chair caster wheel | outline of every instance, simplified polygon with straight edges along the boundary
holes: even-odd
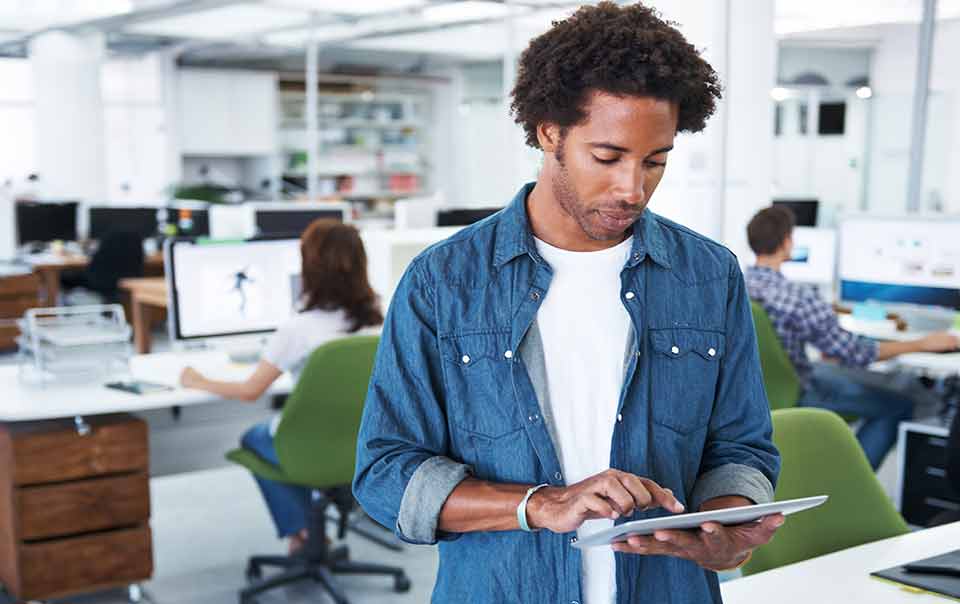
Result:
[[[395,577],[394,590],[397,593],[405,593],[409,591],[411,587],[411,580],[404,575],[399,575]]]

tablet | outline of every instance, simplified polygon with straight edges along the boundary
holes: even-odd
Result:
[[[817,496],[753,505],[728,508],[711,511],[683,514],[626,522],[581,538],[574,543],[573,547],[584,548],[608,545],[612,543],[625,541],[629,535],[651,535],[655,530],[686,529],[698,528],[704,522],[716,522],[727,526],[756,521],[766,516],[780,513],[787,515],[821,505],[829,497],[822,495]]]

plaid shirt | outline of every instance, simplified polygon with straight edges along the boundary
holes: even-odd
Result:
[[[871,339],[855,335],[841,328],[832,307],[822,300],[812,288],[788,281],[780,272],[764,267],[754,266],[747,269],[745,279],[749,297],[760,304],[768,314],[785,350],[792,362],[803,385],[807,386],[812,369],[804,347],[808,343],[819,350],[824,356],[832,358],[847,366],[864,367],[877,359],[877,343]]]

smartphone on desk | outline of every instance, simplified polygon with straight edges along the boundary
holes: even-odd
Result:
[[[121,381],[106,383],[105,387],[141,395],[174,390],[171,386],[139,380],[132,380],[130,381]]]

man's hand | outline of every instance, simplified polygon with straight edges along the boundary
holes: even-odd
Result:
[[[759,522],[726,527],[718,523],[710,522],[702,524],[698,530],[658,530],[651,536],[629,536],[627,542],[613,544],[614,551],[646,555],[667,555],[693,561],[705,568],[716,571],[728,569],[737,566],[756,548],[770,541],[776,531],[784,522],[783,514],[775,514],[764,518]],[[721,497],[706,502],[700,511],[732,507],[748,504],[748,500],[738,497]]]
[[[960,340],[955,336],[947,332],[937,332],[928,335],[920,340],[920,345],[923,351],[928,352],[943,352],[956,350],[960,344]]]
[[[578,529],[585,520],[604,518],[614,519],[631,514],[637,509],[644,510],[660,506],[674,513],[682,512],[684,508],[669,489],[663,488],[652,480],[617,470],[610,469],[568,487],[546,487],[539,490],[530,497],[527,507],[528,524],[533,528],[544,528],[556,533],[564,533]]]

